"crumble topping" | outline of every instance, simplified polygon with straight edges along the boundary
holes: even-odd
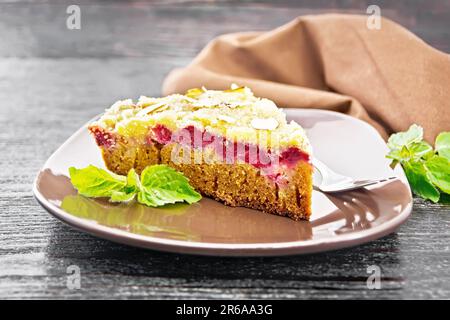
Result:
[[[287,123],[285,114],[278,108],[274,102],[268,99],[255,97],[253,93],[249,88],[232,85],[231,89],[222,91],[197,88],[188,90],[185,95],[175,94],[159,98],[141,96],[136,104],[130,99],[118,101],[108,108],[100,119],[90,125],[100,127],[108,131],[127,137],[139,138],[147,135],[150,128],[160,124],[173,131],[192,126],[200,130],[204,130],[213,134],[220,135],[232,140],[258,144],[262,141],[278,148],[290,146],[295,146],[306,152],[311,154],[311,148],[302,127],[294,121]]]
[[[266,118],[264,119],[256,118],[251,121],[251,125],[254,129],[265,130],[275,130],[278,126],[278,122],[276,119],[272,118]]]

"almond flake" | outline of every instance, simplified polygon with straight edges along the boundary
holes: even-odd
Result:
[[[251,121],[251,125],[254,129],[265,130],[273,130],[277,128],[279,124],[277,120],[273,118],[263,118],[265,119],[260,118],[256,118]]]
[[[166,102],[161,102],[149,106],[145,108],[138,112],[136,116],[139,117],[141,117],[153,112],[164,107],[164,109],[168,107],[167,106],[165,103]]]
[[[217,119],[230,123],[232,123],[236,122],[236,119],[232,117],[224,115],[219,115],[221,114],[217,115]]]

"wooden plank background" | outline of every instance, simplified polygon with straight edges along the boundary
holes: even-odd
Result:
[[[69,228],[51,217],[40,207],[32,196],[31,185],[36,173],[50,154],[81,125],[119,98],[159,94],[162,80],[170,69],[187,64],[211,38],[223,33],[247,30],[269,30],[300,15],[339,12],[364,14],[368,4],[379,4],[383,15],[400,23],[440,50],[450,53],[450,1],[354,1],[350,0],[318,1],[98,1],[10,1],[0,0],[0,298],[316,298],[450,298],[450,207],[431,204],[415,198],[413,216],[395,234],[359,247],[322,254],[277,258],[240,258],[234,259],[188,256],[141,250],[97,239]],[[74,32],[66,28],[66,7],[74,2],[82,7],[82,29]],[[382,271],[382,290],[368,290],[366,286],[367,268],[371,265],[379,265]],[[81,268],[81,290],[68,290],[66,268],[74,264]]]

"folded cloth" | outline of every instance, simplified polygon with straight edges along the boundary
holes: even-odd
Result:
[[[424,127],[426,140],[431,142],[439,132],[450,129],[450,56],[433,48],[399,25],[387,19],[381,19],[381,29],[372,29],[367,27],[367,16],[332,14],[300,17],[283,26],[269,32],[248,32],[223,35],[211,41],[187,67],[173,70],[164,81],[162,94],[181,93],[192,87],[204,86],[210,89],[227,89],[231,83],[248,86],[259,96],[271,99],[280,107],[315,108],[339,111],[364,120],[376,128],[385,139],[389,133],[407,129],[413,122]]]

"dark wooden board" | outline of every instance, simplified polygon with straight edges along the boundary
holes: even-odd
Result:
[[[186,256],[141,250],[97,239],[69,228],[50,216],[32,197],[31,186],[36,173],[51,153],[81,125],[119,98],[159,94],[162,80],[170,68],[186,65],[210,39],[222,33],[246,30],[267,30],[282,24],[299,15],[332,12],[364,13],[368,3],[379,3],[383,14],[406,26],[436,48],[450,52],[450,6],[448,1],[282,1],[276,4],[264,1],[178,1],[162,2],[78,1],[82,9],[82,30],[68,30],[65,25],[67,4],[44,1],[0,1],[0,298],[319,298],[450,298],[450,207],[415,199],[412,217],[395,234],[359,247],[322,254],[277,258],[221,258]],[[377,264],[382,270],[382,290],[367,290],[367,268]],[[66,267],[77,264],[81,270],[81,290],[68,290]]]

